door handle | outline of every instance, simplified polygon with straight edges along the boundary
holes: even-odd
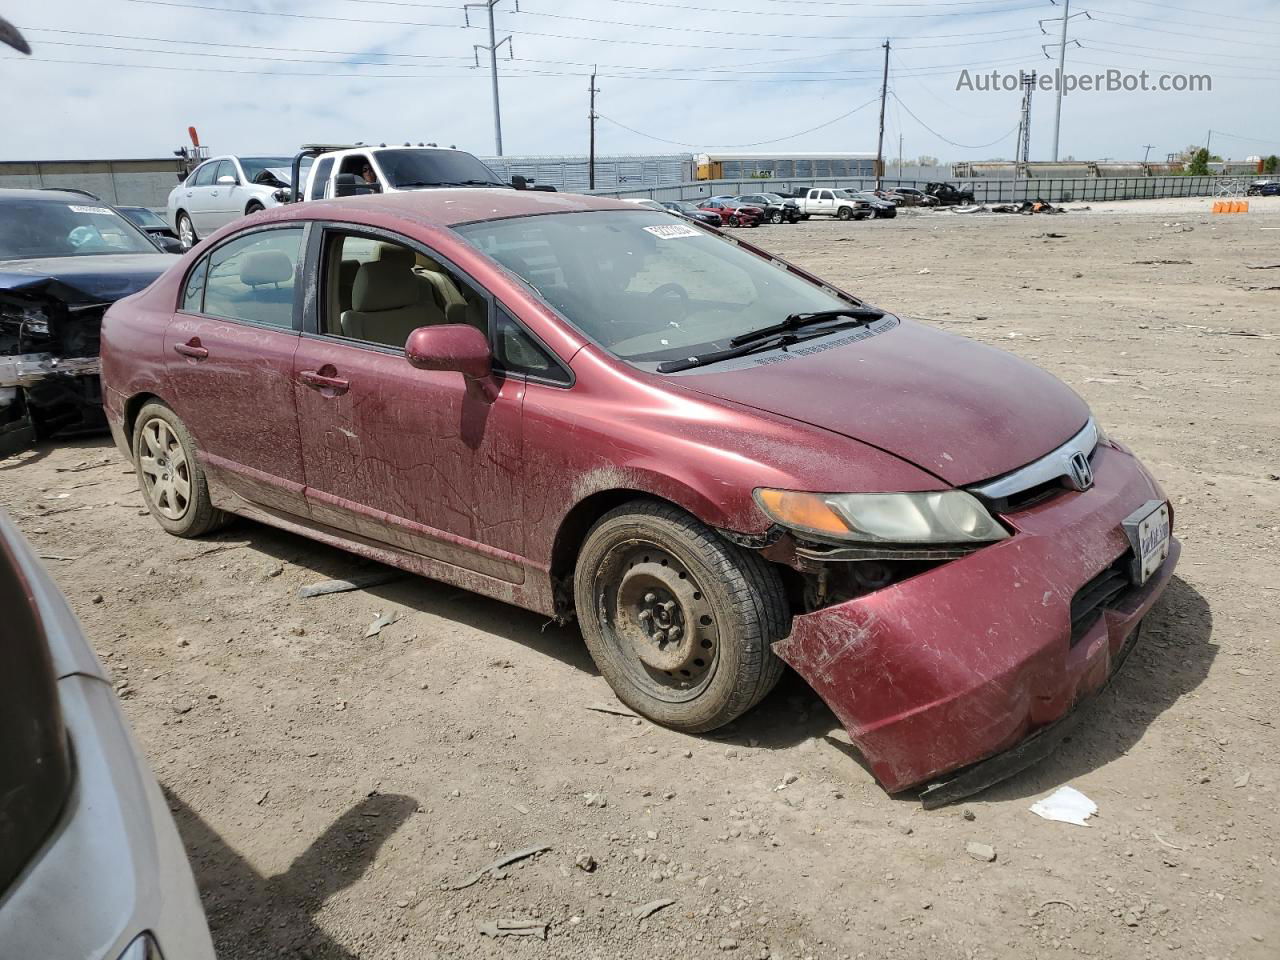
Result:
[[[337,396],[347,392],[350,385],[348,380],[325,374],[312,370],[304,370],[299,373],[299,381],[307,386],[320,392],[326,396]],[[332,366],[326,365],[328,369],[332,370]]]
[[[173,348],[177,354],[196,360],[202,360],[208,357],[209,353],[208,349],[203,347],[198,337],[193,337],[188,342],[175,344]]]

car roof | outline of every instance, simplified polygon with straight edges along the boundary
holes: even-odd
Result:
[[[547,214],[610,210],[637,211],[638,205],[615,199],[566,193],[496,188],[481,189],[461,188],[434,188],[324,200],[307,201],[278,208],[286,219],[323,219],[329,213],[342,220],[351,220],[355,211],[364,210],[376,214],[398,216],[447,227],[465,223]]]
[[[97,203],[110,205],[95,196],[84,191],[40,188],[0,188],[0,200],[42,200],[74,202],[82,202],[91,198]]]

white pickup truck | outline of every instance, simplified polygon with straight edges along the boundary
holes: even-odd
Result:
[[[872,216],[873,212],[870,205],[844,190],[823,188],[812,188],[807,190],[803,196],[797,198],[803,215],[807,217],[816,216],[831,216],[841,220],[861,220]]]
[[[480,159],[465,151],[431,146],[406,146],[370,145],[341,146],[325,145],[308,145],[294,159],[294,182],[299,186],[291,200],[311,200],[432,188],[455,187],[505,189],[535,189],[523,177],[515,177],[512,182],[505,182]],[[307,157],[313,158],[308,171],[301,173],[300,168]]]

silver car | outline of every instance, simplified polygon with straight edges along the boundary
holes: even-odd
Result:
[[[184,848],[164,797],[129,730],[111,685],[64,599],[7,517],[0,511],[0,607],[5,617],[0,675],[0,849],[0,955],[4,958],[75,958],[85,960],[215,960],[212,943]]]
[[[222,156],[208,160],[192,171],[169,195],[167,205],[168,221],[186,250],[201,238],[238,219],[263,209],[280,205],[291,178],[292,157],[248,157]]]

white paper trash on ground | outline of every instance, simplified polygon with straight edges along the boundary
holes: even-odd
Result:
[[[1086,819],[1098,812],[1098,806],[1081,792],[1070,786],[1063,786],[1047,797],[1036,802],[1030,807],[1030,811],[1045,819],[1069,823],[1087,827]]]

